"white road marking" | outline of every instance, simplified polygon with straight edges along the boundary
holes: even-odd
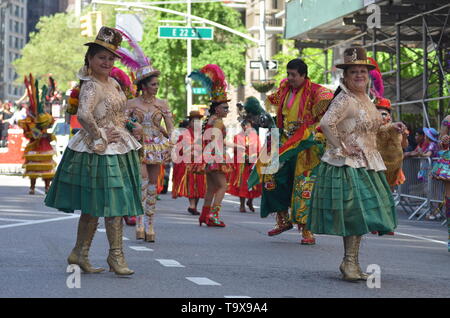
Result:
[[[106,231],[106,229],[102,228],[97,229],[98,233],[99,232],[105,233]]]
[[[46,195],[45,192],[37,188],[35,188],[35,191],[40,194],[45,195]]]
[[[0,221],[15,222],[29,222],[33,220],[21,219],[5,218],[0,218]]]
[[[395,234],[399,235],[408,236],[406,237],[411,237],[423,240],[428,241],[445,245],[448,245],[448,242],[441,241],[427,238],[425,237],[413,235],[399,232],[395,232]]]
[[[232,296],[224,296],[224,298],[250,298],[252,297],[246,296],[236,296],[230,295]]]
[[[198,285],[204,285],[217,286],[221,286],[221,284],[211,280],[205,277],[186,277],[186,279]]]
[[[178,262],[174,260],[168,259],[156,259],[160,264],[166,267],[184,267],[186,266],[182,265]]]
[[[64,220],[68,220],[76,218],[79,218],[79,215],[73,215],[69,216],[57,218],[49,219],[42,220],[30,221],[20,223],[5,225],[0,226],[0,229],[15,227],[30,225],[45,223],[50,222],[60,221]]]
[[[137,251],[146,251],[151,252],[155,250],[142,246],[129,246],[129,248],[130,248]]]
[[[233,203],[239,205],[240,205],[240,202],[233,201],[231,200],[224,199],[221,201],[226,202]],[[260,206],[254,205],[252,206],[255,208],[260,208]],[[249,212],[252,213],[254,212]]]
[[[54,212],[35,210],[22,209],[8,208],[3,207],[1,208],[0,209],[0,214],[9,213],[22,213],[26,214],[29,213],[33,215],[38,214],[45,214],[58,215],[67,214],[69,213],[59,212]]]
[[[128,241],[129,239],[125,237],[121,238],[125,241]]]

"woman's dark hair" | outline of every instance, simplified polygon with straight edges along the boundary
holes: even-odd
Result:
[[[303,60],[299,59],[294,59],[290,61],[289,61],[287,65],[287,69],[290,69],[297,70],[299,74],[303,76],[304,75],[306,79],[308,76],[308,68],[306,64]]]
[[[109,52],[108,50],[103,47],[99,45],[94,43],[95,44],[90,44],[87,51],[85,55],[84,62],[84,66],[89,67],[89,58],[91,58],[93,57],[100,52],[104,50]],[[84,81],[82,80],[80,80],[80,86],[79,84],[80,90]]]
[[[159,76],[157,75],[152,75],[148,77],[147,77],[142,80],[138,82],[137,86],[137,90],[139,94],[139,96],[142,91],[142,86],[150,82],[153,78],[157,78]]]
[[[224,102],[211,102],[208,112],[208,115],[204,121],[202,127],[202,133],[204,133],[206,128],[206,126],[211,116],[215,114],[216,110],[217,107],[223,103]]]

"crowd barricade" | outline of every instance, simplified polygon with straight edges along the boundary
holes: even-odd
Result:
[[[433,209],[433,202],[439,209],[441,216],[444,216],[444,220],[442,224],[446,224],[446,219],[442,208],[444,200],[444,183],[443,181],[432,178],[430,172],[434,161],[439,158],[433,158],[407,157],[403,162],[403,171],[406,179],[404,183],[397,187],[394,197],[396,200],[396,205],[401,206],[405,212],[409,214],[409,220],[417,216],[417,221],[421,219]],[[421,176],[419,179],[419,171]]]

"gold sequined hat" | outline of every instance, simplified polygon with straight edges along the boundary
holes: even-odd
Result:
[[[344,63],[342,64],[337,64],[336,67],[341,69],[345,69],[351,66],[360,65],[367,66],[369,70],[375,69],[375,66],[368,61],[366,50],[362,47],[350,47],[352,48],[347,48],[344,52]]]
[[[158,76],[160,75],[160,71],[155,68],[154,69],[150,61],[149,65],[144,66],[138,69],[136,73],[136,79],[134,80],[134,84],[136,85],[143,80],[151,76]]]
[[[98,33],[96,39],[92,42],[85,43],[86,46],[90,46],[95,44],[103,47],[115,55],[120,58],[121,56],[116,52],[119,48],[121,44],[122,40],[122,36],[120,32],[115,29],[103,26]]]

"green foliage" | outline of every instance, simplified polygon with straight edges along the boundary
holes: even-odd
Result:
[[[312,48],[308,48],[304,49],[300,52],[294,45],[295,42],[292,40],[287,40],[280,38],[279,40],[280,44],[283,44],[285,48],[285,52],[280,52],[272,57],[275,60],[279,61],[279,65],[278,72],[273,78],[278,82],[287,76],[286,71],[286,66],[289,61],[296,58],[301,58],[308,66],[308,75],[311,80],[316,83],[324,83],[325,79],[324,75],[325,69],[324,65],[325,61],[323,50],[319,49]],[[331,50],[330,52],[330,58],[331,56]],[[328,65],[328,69],[329,67],[332,65]]]
[[[160,20],[166,20],[183,19],[163,12],[153,12],[145,20],[145,33],[141,45],[145,52],[153,61],[154,66],[161,71],[160,82],[160,97],[167,99],[171,108],[179,119],[186,115],[186,93],[185,80],[187,69],[187,41],[175,39],[158,39],[158,25],[161,25]],[[192,40],[192,70],[198,69],[207,64],[218,64],[223,70],[226,75],[228,83],[236,86],[244,82],[245,54],[248,44],[246,40],[228,32],[215,28],[214,33],[214,40]],[[222,6],[220,3],[194,3],[192,7],[192,14],[222,24],[239,31],[246,32],[240,16],[236,10]],[[162,7],[186,13],[186,5],[175,4]],[[193,104],[208,104],[208,97],[194,95]],[[169,25],[178,25],[173,22]],[[180,23],[179,27],[185,25]],[[194,82],[194,86],[199,85]]]
[[[76,80],[76,73],[83,63],[84,55],[86,49],[83,45],[87,40],[80,35],[80,29],[67,27],[74,21],[74,16],[66,14],[60,13],[50,17],[42,17],[36,26],[37,32],[31,34],[29,43],[24,48],[22,52],[22,57],[13,63],[19,76],[18,81],[21,82],[24,76],[31,73],[37,78],[46,81],[48,74],[52,74],[57,82],[60,89],[65,90],[69,88],[70,81]]]
[[[42,17],[36,27],[37,32],[30,35],[30,41],[23,50],[23,56],[14,63],[16,70],[20,77],[17,82],[21,82],[24,75],[31,73],[36,77],[46,80],[47,75],[51,73],[57,82],[60,90],[67,90],[70,86],[70,82],[77,80],[76,73],[83,64],[86,48],[83,44],[92,40],[81,36],[78,19],[74,15],[63,13],[48,17]],[[142,15],[144,19],[144,40],[140,43],[146,54],[153,60],[155,67],[161,71],[159,96],[168,100],[171,107],[180,120],[186,113],[186,94],[185,81],[187,66],[186,40],[158,39],[158,26],[161,25],[160,20],[184,19],[182,17],[160,12],[147,10]],[[243,83],[245,74],[245,52],[250,44],[244,39],[225,31],[215,28],[214,40],[192,40],[192,68],[196,69],[210,63],[217,64],[223,69],[230,84],[236,86]],[[225,7],[220,3],[207,3],[203,4],[193,3],[192,8],[192,14],[217,22],[242,32],[246,32],[239,12],[231,8]],[[115,17],[117,12],[113,6],[97,5],[96,10],[103,12],[103,25],[115,27]],[[186,12],[186,5],[179,4],[163,6],[176,11]],[[194,95],[194,103],[208,103],[208,97]],[[92,6],[88,6],[83,14],[93,10]],[[184,26],[181,22],[175,25]],[[125,68],[118,63],[117,67]]]

